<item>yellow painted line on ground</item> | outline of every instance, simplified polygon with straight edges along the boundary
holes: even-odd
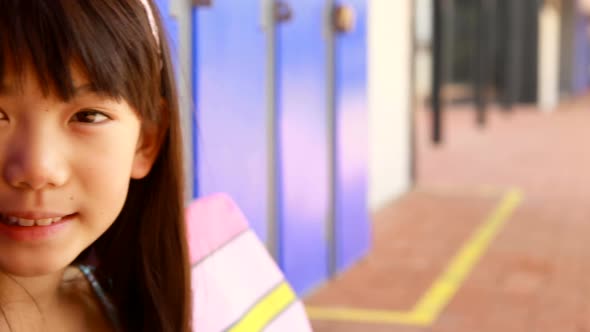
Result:
[[[459,289],[475,265],[480,259],[493,240],[508,220],[513,212],[523,199],[524,195],[519,189],[512,189],[507,193],[494,211],[474,233],[452,260],[443,273],[439,276],[410,312],[405,312],[336,308],[308,307],[307,311],[311,319],[318,320],[352,321],[357,322],[389,324],[411,325],[424,327],[432,325]]]
[[[249,312],[245,314],[243,318],[226,331],[233,332],[246,332],[261,331],[274,319],[278,316],[291,304],[296,300],[296,295],[289,285],[285,282],[283,282],[257,303]]]
[[[514,210],[522,201],[523,195],[519,190],[511,190],[504,197],[500,204],[488,218],[485,223],[480,226],[469,241],[465,244],[446,269],[414,307],[414,311],[419,312],[421,316],[430,318],[424,322],[429,325],[438,317],[440,313],[456,293],[477,262],[478,262],[490,244],[508,220]]]
[[[317,307],[307,307],[306,310],[309,316],[313,320],[340,321],[349,321],[367,323],[395,324],[412,325],[419,325],[420,318],[413,312],[401,312],[378,310],[350,309],[351,308]]]

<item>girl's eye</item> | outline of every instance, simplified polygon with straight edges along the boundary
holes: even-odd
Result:
[[[104,122],[110,120],[110,118],[102,112],[94,110],[85,110],[77,113],[73,116],[73,121],[84,123],[93,124],[103,123]]]
[[[7,121],[8,119],[7,115],[1,110],[0,111],[0,121]]]

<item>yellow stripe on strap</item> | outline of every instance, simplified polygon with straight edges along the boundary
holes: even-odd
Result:
[[[233,332],[253,332],[260,331],[279,315],[291,304],[296,300],[296,296],[292,289],[286,282],[283,282],[275,288],[257,303],[235,324],[226,331]]]

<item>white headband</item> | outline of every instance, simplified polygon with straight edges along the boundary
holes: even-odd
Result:
[[[158,29],[156,21],[150,5],[147,0],[140,0],[145,9],[150,25],[150,26],[158,47],[158,50],[160,47],[160,43]]]

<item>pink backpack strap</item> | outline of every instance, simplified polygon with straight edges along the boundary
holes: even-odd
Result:
[[[311,330],[304,308],[263,244],[249,227],[246,218],[228,195],[218,194],[194,201],[187,210],[187,217],[190,255],[192,264],[191,277],[193,292],[193,327],[194,331],[211,332],[227,331],[236,332],[247,331],[306,332]]]
[[[222,194],[216,194],[208,197],[201,198],[193,202],[187,209],[187,228],[189,244],[189,254],[191,264],[195,264],[222,247],[234,238],[248,230],[249,226],[245,218],[242,213],[229,196]]]

